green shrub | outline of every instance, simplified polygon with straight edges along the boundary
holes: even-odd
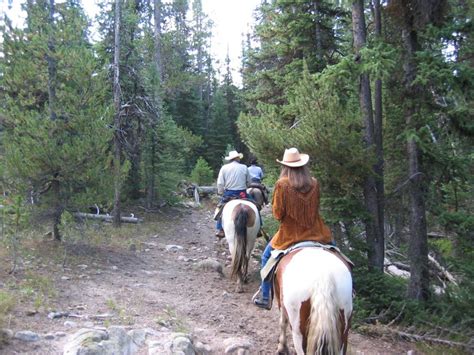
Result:
[[[407,303],[405,296],[406,292],[406,280],[396,277],[389,276],[381,273],[369,273],[366,268],[354,268],[354,287],[356,291],[356,295],[354,302],[355,315],[354,320],[355,325],[356,324],[377,322],[387,323],[398,317],[402,320],[408,314],[412,314],[414,305]]]
[[[207,185],[212,184],[213,180],[213,171],[212,169],[205,159],[201,157],[199,157],[194,168],[193,169],[191,173],[191,177],[190,177],[192,182],[198,185]]]
[[[14,297],[8,293],[4,292],[5,291],[0,291],[0,329],[7,327],[6,321],[10,312],[14,307],[16,303]],[[0,332],[0,346],[3,342],[7,339],[2,339],[2,335]]]

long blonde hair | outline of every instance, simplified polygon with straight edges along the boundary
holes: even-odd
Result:
[[[310,172],[307,166],[305,165],[301,167],[289,167],[284,165],[281,170],[280,177],[281,178],[287,177],[289,181],[290,186],[297,190],[298,192],[305,193],[311,189],[313,185],[312,177]]]

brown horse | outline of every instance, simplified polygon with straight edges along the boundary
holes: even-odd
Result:
[[[258,210],[261,210],[262,208],[265,204],[265,199],[263,193],[261,189],[257,187],[248,187],[246,191],[249,196],[254,200],[257,206]]]
[[[277,268],[274,287],[275,294],[280,310],[280,333],[278,349],[278,354],[288,354],[286,331],[288,323],[290,323],[295,350],[298,355],[307,354],[345,354],[347,349],[347,342],[352,312],[352,277],[348,266],[335,254],[321,248],[302,248],[294,251],[283,257]]]

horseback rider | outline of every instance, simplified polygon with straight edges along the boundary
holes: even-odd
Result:
[[[251,164],[248,168],[249,174],[250,174],[251,182],[259,183],[260,184],[261,183],[264,176],[264,174],[261,168],[257,164],[257,160],[254,158],[253,157],[250,163]]]
[[[319,183],[311,174],[307,166],[309,159],[308,154],[302,154],[295,148],[286,149],[282,160],[275,160],[283,166],[279,178],[275,185],[272,202],[272,209],[274,217],[281,222],[278,230],[266,247],[262,256],[261,265],[262,269],[270,258],[272,249],[284,250],[301,241],[314,241],[324,244],[332,243],[331,231],[324,223],[319,213],[320,193]],[[259,289],[252,299],[256,306],[266,309],[271,309],[270,291],[272,286],[271,281],[263,280]]]
[[[246,165],[240,163],[240,162],[244,155],[234,150],[229,152],[228,156],[224,158],[224,159],[230,162],[221,167],[218,175],[217,184],[218,194],[222,194],[222,197],[219,206],[221,206],[233,198],[247,198],[246,188],[250,181],[250,176]],[[225,237],[221,219],[220,217],[216,223],[216,237],[221,238]]]
[[[248,168],[251,180],[249,187],[254,187],[259,189],[262,193],[263,199],[263,203],[266,205],[268,202],[268,191],[266,187],[262,182],[264,175],[263,171],[260,166],[257,165],[257,161],[254,157],[251,161],[251,165]],[[262,207],[261,205],[260,208]]]

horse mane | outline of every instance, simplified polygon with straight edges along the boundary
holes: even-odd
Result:
[[[327,274],[323,281],[314,286],[311,298],[311,312],[308,321],[307,347],[306,354],[339,354],[341,349],[342,343],[340,338],[343,326],[341,318],[339,316],[339,310],[335,302],[336,298],[336,287],[334,278],[332,274]]]

